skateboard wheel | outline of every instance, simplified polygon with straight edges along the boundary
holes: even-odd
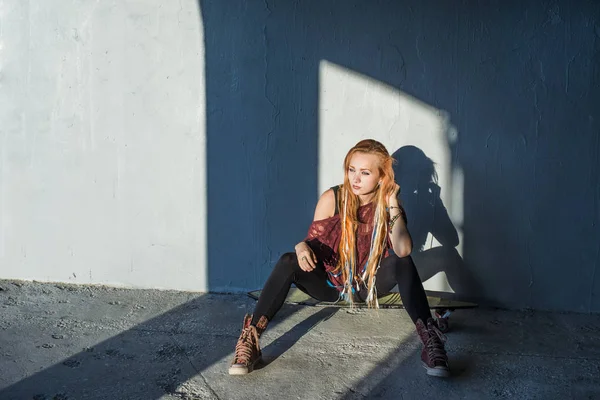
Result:
[[[447,333],[449,330],[449,322],[447,318],[439,318],[437,319],[438,327],[442,333]]]

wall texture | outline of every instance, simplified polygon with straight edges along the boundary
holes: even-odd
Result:
[[[418,247],[415,254],[423,279],[445,273],[446,284],[459,295],[502,306],[584,311],[600,311],[600,229],[599,143],[600,57],[600,4],[591,1],[517,2],[372,1],[222,2],[200,1],[206,39],[209,283],[212,288],[260,287],[280,255],[303,238],[320,191],[341,180],[340,160],[349,147],[362,137],[379,137],[398,158],[397,173]]]
[[[203,290],[207,288],[205,277],[205,118],[203,37],[197,2],[193,1],[166,4],[159,1],[28,1],[8,0],[0,4],[0,277],[83,283],[102,283],[127,286]]]
[[[0,5],[0,277],[199,290],[234,291],[260,287],[279,257],[304,237],[320,192],[343,179],[340,162],[348,148],[364,136],[380,139],[397,158],[396,171],[416,245],[414,256],[427,287],[501,306],[600,312],[600,137],[600,5],[593,1],[516,2],[374,1],[244,1],[184,0],[174,3],[154,1],[8,1]]]

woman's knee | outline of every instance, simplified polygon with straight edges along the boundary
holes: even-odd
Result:
[[[297,268],[299,268],[296,254],[294,252],[290,252],[282,255],[277,263],[275,267],[278,270],[283,270],[291,272],[295,272]]]
[[[395,255],[391,255],[384,260],[390,263],[386,265],[391,268],[394,272],[396,278],[398,282],[403,281],[410,280],[408,281],[416,280],[420,280],[418,272],[416,267],[411,256],[399,257]]]
[[[395,254],[391,254],[383,260],[381,264],[386,264],[393,265],[397,267],[403,267],[407,266],[409,267],[414,266],[414,263],[411,256],[409,255],[404,257],[400,257]]]
[[[296,253],[292,252],[287,252],[289,253],[285,253],[280,257],[279,262],[288,264],[297,263],[297,258]]]

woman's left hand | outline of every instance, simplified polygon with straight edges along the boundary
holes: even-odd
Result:
[[[396,183],[394,182],[393,188],[390,194],[389,194],[386,199],[387,203],[387,206],[398,206],[398,200],[397,196],[400,191],[400,186]]]

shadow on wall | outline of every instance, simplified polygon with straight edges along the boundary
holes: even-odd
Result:
[[[204,25],[207,140],[207,209],[208,283],[210,291],[242,291],[261,287],[281,255],[292,250],[305,236],[317,201],[317,144],[318,64],[314,57],[306,57],[301,48],[296,48],[297,37],[282,26],[293,14],[277,17],[267,2],[199,0]],[[292,11],[292,3],[286,3],[287,11]],[[289,47],[288,39],[295,43]]]
[[[600,53],[599,26],[600,4],[594,1],[541,3],[527,2],[496,5],[446,2],[425,5],[419,1],[229,2],[200,0],[206,40],[209,283],[211,290],[251,289],[261,286],[278,258],[304,237],[317,197],[319,113],[332,112],[340,117],[352,107],[381,107],[341,96],[333,111],[319,109],[318,65],[324,60],[372,78],[449,115],[460,136],[455,143],[445,143],[452,156],[452,170],[460,170],[464,179],[462,243],[463,264],[457,269],[471,272],[485,303],[502,306],[581,311],[600,311],[600,159],[599,120],[595,104],[600,103],[600,78],[597,67]],[[451,230],[437,232],[451,253],[456,238]],[[401,135],[400,127],[392,125],[385,136]],[[408,125],[410,134],[419,135],[419,124]]]
[[[426,281],[440,272],[444,272],[452,289],[454,290],[456,299],[477,298],[478,287],[462,258],[455,247],[459,245],[459,238],[457,230],[451,220],[440,196],[441,189],[438,183],[438,176],[435,164],[422,150],[415,146],[403,146],[391,154],[395,161],[394,170],[396,181],[401,187],[401,200],[407,212],[409,230],[413,239],[413,252],[412,256],[418,269],[422,281]],[[441,246],[432,247],[430,243],[426,243],[430,233]]]

